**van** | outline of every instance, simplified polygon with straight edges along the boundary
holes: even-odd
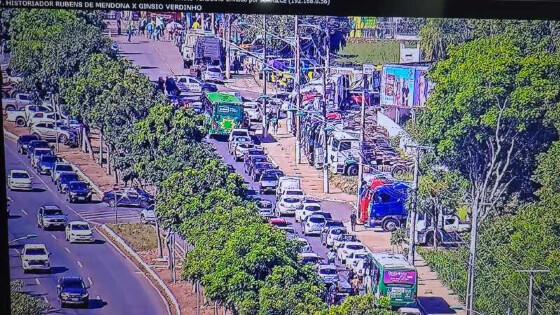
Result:
[[[301,179],[297,177],[286,177],[286,176],[279,179],[278,186],[276,190],[276,195],[279,196],[283,195],[284,191],[287,190],[301,190]]]

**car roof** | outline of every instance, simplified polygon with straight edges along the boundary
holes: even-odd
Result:
[[[46,245],[44,244],[25,244],[24,247],[26,249],[46,249]]]
[[[71,221],[69,222],[68,223],[68,224],[75,225],[81,225],[79,224],[85,225],[83,224],[90,225],[87,222],[83,221]]]
[[[336,266],[332,264],[319,264],[319,269],[336,269]]]
[[[317,254],[313,252],[305,252],[300,254],[302,258],[319,258],[321,257]]]
[[[310,206],[316,206],[320,207],[322,206],[318,203],[314,202],[310,202],[306,201],[305,203],[304,201],[304,205],[305,207]]]
[[[351,242],[345,242],[345,246],[352,245],[361,245],[365,247],[366,246],[362,243],[358,241],[353,241]]]
[[[42,205],[42,208],[48,210],[61,210],[61,208],[60,207],[56,205],[51,204],[49,205]]]

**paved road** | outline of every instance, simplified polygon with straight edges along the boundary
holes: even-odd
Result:
[[[10,248],[10,271],[12,280],[24,280],[25,290],[39,296],[49,302],[58,313],[67,314],[167,314],[167,308],[157,291],[136,266],[106,242],[102,235],[94,231],[96,242],[92,244],[70,244],[65,241],[63,231],[43,231],[37,227],[36,214],[39,207],[44,204],[57,204],[67,213],[69,220],[94,219],[103,220],[107,206],[103,204],[68,204],[57,192],[49,177],[34,172],[25,156],[18,154],[14,142],[5,137],[6,170],[17,169],[25,169],[34,175],[34,192],[9,191],[8,196],[14,201],[10,203],[9,240],[35,233],[39,238],[22,241]],[[90,286],[90,302],[89,309],[67,308],[60,310],[56,295],[56,283],[58,278],[65,275],[80,275]],[[24,243],[44,243],[52,254],[51,263],[54,271],[50,274],[24,274],[21,265],[21,261],[18,254]]]

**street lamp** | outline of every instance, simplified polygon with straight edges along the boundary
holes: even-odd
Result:
[[[34,234],[30,234],[26,235],[27,236],[17,238],[10,241],[9,240],[9,245],[13,244],[14,243],[19,241],[28,239],[37,238],[38,236]]]

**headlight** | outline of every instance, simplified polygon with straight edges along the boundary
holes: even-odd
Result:
[[[68,298],[70,295],[69,293],[64,292],[60,294],[62,295],[60,296]]]

